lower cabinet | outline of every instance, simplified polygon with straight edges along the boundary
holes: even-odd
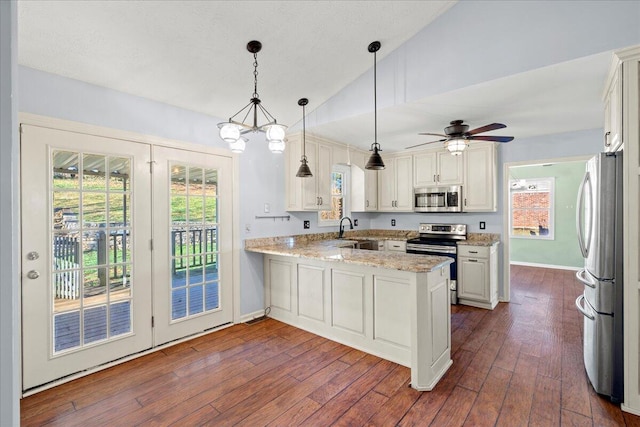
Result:
[[[498,301],[497,276],[498,276],[497,255],[497,244],[490,246],[476,246],[458,245],[458,255],[457,259],[458,273],[457,287],[458,291],[458,303],[488,309],[492,309],[497,305]]]
[[[264,255],[265,303],[270,309],[270,317],[363,351],[411,368],[412,387],[419,390],[431,390],[452,363],[450,355],[451,341],[449,274],[448,266],[432,272],[418,273],[382,269],[368,266],[273,255]]]
[[[402,252],[406,252],[406,241],[402,240],[403,241],[397,240],[387,240],[385,246],[385,250],[390,251]]]

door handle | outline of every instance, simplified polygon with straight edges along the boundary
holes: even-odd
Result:
[[[584,239],[583,226],[583,215],[581,215],[584,207],[584,191],[585,187],[590,180],[589,172],[586,172],[580,185],[577,198],[576,219],[576,231],[577,229],[579,247],[583,258],[588,258],[588,247],[591,242],[585,243]]]
[[[28,278],[34,280],[38,278],[39,278],[40,275],[38,271],[34,270],[32,270],[28,272],[27,275]]]
[[[39,253],[35,251],[32,251],[28,253],[26,257],[27,257],[28,260],[35,260],[39,259]]]
[[[584,307],[583,308],[582,302],[585,298],[583,293],[576,299],[575,303],[577,308],[583,315],[591,320],[595,320],[595,315],[589,312],[588,313]]]
[[[609,142],[609,138],[608,138],[611,133],[610,131],[607,131],[604,136],[604,146],[606,147],[608,147],[612,144]]]
[[[595,284],[587,279],[586,274],[586,269],[582,269],[576,272],[576,278],[581,282],[587,286],[588,286],[594,289],[596,288]]]

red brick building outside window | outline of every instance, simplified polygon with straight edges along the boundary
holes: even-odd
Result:
[[[517,237],[532,238],[553,239],[553,178],[542,178],[533,180],[517,180],[511,181],[511,198],[510,202],[511,214],[511,237]]]

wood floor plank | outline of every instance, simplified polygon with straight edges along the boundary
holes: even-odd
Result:
[[[585,373],[582,357],[583,321],[573,302],[584,289],[572,272],[511,265],[511,302],[498,304],[493,311],[460,305],[451,306],[453,364],[432,392],[417,392],[409,387],[410,372],[407,368],[320,337],[270,318],[251,324],[238,324],[177,344],[34,395],[21,400],[21,426],[141,425],[174,425],[309,426],[341,425],[401,426],[452,425],[483,426],[547,425],[640,426],[640,417],[623,412],[606,398],[595,394]]]

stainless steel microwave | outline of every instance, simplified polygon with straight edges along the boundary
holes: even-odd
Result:
[[[449,186],[447,187],[436,187],[414,188],[414,211],[419,212],[462,212],[462,186]]]

